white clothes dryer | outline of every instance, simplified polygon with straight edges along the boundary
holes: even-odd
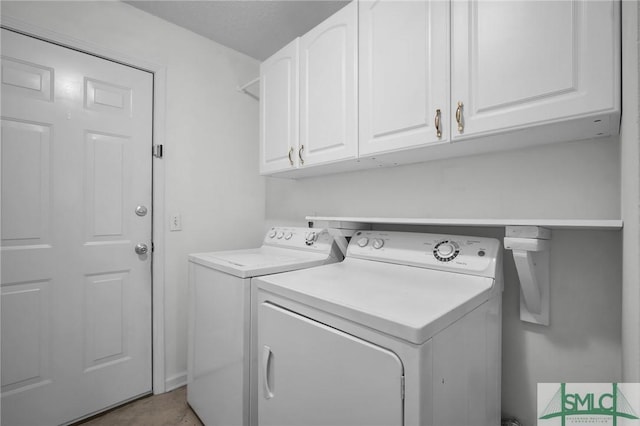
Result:
[[[343,260],[340,245],[328,230],[286,227],[275,227],[269,230],[260,248],[193,254],[189,255],[189,290],[188,371],[187,401],[206,426],[256,424],[257,372],[257,359],[252,348],[254,340],[257,306],[252,281],[254,277],[313,267]]]
[[[260,426],[350,425],[384,425],[479,426],[500,424],[502,251],[498,240],[476,237],[376,231],[360,231],[350,242],[344,262],[311,269],[257,278],[259,311],[258,316],[259,374],[258,421]]]

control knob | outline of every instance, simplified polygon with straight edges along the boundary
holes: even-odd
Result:
[[[384,245],[384,240],[380,239],[374,239],[373,241],[373,245],[374,249],[381,249]]]
[[[287,240],[290,240],[292,238],[293,234],[292,232],[287,232],[289,233],[286,233],[284,237],[286,241]]]
[[[448,262],[454,259],[459,253],[459,247],[456,242],[452,241],[445,240],[440,242],[434,247],[433,252],[434,257],[438,260],[444,262]]]
[[[360,247],[365,247],[369,243],[369,239],[367,237],[363,237],[357,240],[357,245]]]
[[[317,233],[314,231],[310,231],[312,232],[308,232],[305,237],[305,244],[309,246],[313,245],[313,244],[317,239]]]
[[[282,239],[284,235],[284,232],[281,231],[277,233],[277,239]]]
[[[269,238],[274,238],[276,235],[276,230],[271,230],[268,235]]]

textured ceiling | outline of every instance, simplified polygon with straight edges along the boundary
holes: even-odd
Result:
[[[346,5],[350,0],[333,1],[327,0],[282,1],[268,0],[251,1],[245,0],[174,1],[160,0],[156,1],[138,0],[124,1],[135,7],[229,47],[259,60],[264,60],[296,37],[303,34]]]

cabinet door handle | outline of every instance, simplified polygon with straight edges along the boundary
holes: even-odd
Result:
[[[436,110],[435,121],[435,125],[437,137],[440,138],[442,137],[441,124],[441,110],[439,109]]]
[[[290,147],[288,154],[288,158],[291,166],[295,165],[294,164],[292,157],[293,149],[293,147]]]
[[[304,145],[301,145],[298,152],[299,156],[300,164],[303,165],[304,165],[304,161],[302,155],[302,153],[304,149]]]
[[[461,133],[463,132],[464,128],[462,117],[463,102],[459,101],[458,102],[456,112],[456,119],[458,127],[458,132]]]
[[[271,368],[271,361],[270,363],[272,353],[270,347],[265,345],[263,348],[262,365],[264,398],[269,399],[273,398],[274,394],[269,384],[269,379],[272,375]]]

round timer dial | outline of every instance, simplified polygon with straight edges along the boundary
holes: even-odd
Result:
[[[307,233],[305,237],[305,243],[308,247],[309,246],[313,245],[315,241],[316,241],[318,236],[316,232],[315,231],[311,231]]]
[[[448,262],[454,259],[458,256],[459,252],[459,247],[457,243],[453,241],[445,240],[436,244],[433,250],[433,254],[436,259],[443,262]]]

